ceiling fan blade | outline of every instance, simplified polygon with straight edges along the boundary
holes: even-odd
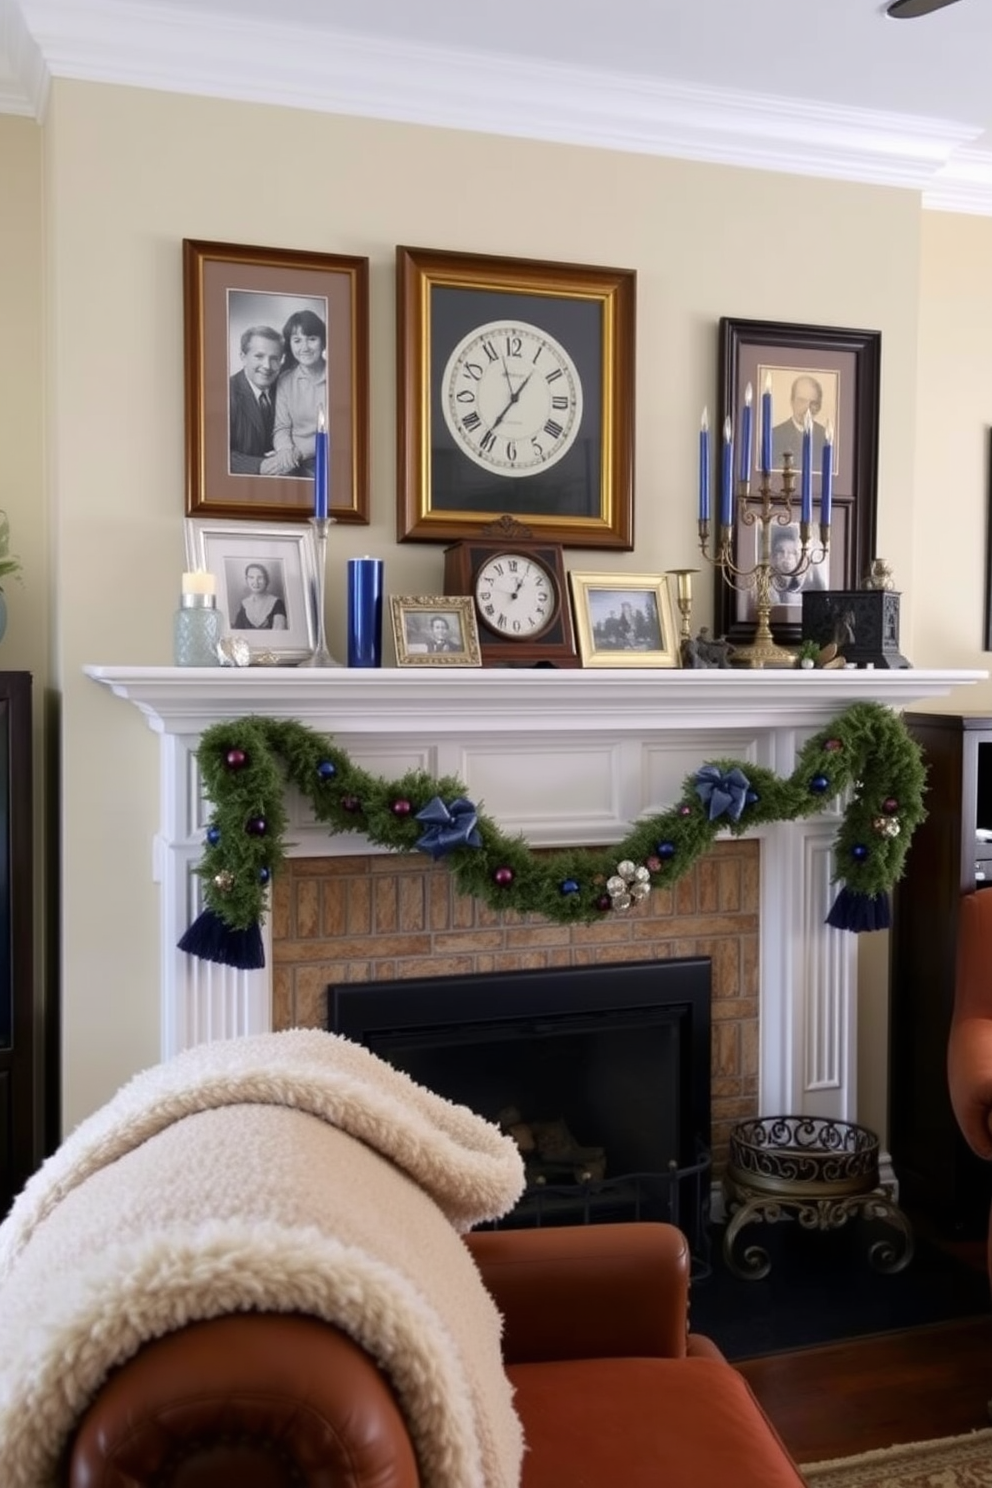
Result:
[[[955,0],[892,0],[887,7],[887,16],[894,18],[912,18],[924,16],[955,2]]]

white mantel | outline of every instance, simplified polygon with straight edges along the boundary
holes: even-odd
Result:
[[[198,961],[175,947],[197,910],[195,867],[202,850],[205,814],[194,756],[201,732],[212,723],[253,713],[298,721],[335,737],[359,764],[391,779],[413,769],[461,778],[472,798],[508,832],[521,832],[534,846],[603,845],[623,839],[636,817],[658,813],[677,799],[684,776],[709,759],[728,756],[789,775],[805,739],[854,701],[876,701],[900,710],[986,678],[986,671],[878,670],[795,671],[340,669],[197,669],[88,666],[86,674],[138,708],[160,737],[160,820],[155,857],[160,885],[162,1058],[209,1039],[266,1031],[271,1027],[271,971],[244,973]],[[856,937],[824,926],[834,896],[832,842],[839,817],[830,809],[816,816],[761,829],[760,1114],[794,1112],[856,1120]],[[329,835],[298,798],[289,800],[291,855],[312,857],[377,850],[356,834]]]

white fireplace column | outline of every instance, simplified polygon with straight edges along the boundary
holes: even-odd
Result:
[[[350,670],[129,668],[91,666],[87,674],[139,708],[160,737],[160,819],[154,863],[161,888],[161,1057],[209,1040],[268,1031],[271,1027],[271,948],[265,926],[266,968],[249,974],[202,961],[177,950],[177,942],[199,909],[194,869],[202,853],[207,805],[202,801],[195,754],[202,731],[211,724],[252,714],[295,720],[334,737],[362,767],[392,779],[411,769],[458,777],[506,832],[521,832],[533,846],[605,845],[622,840],[635,819],[660,813],[679,797],[685,777],[711,758],[735,758],[790,775],[804,740],[854,701],[874,701],[901,708],[986,677],[982,671],[752,671]],[[839,819],[836,801],[819,815],[761,828],[759,1112],[763,1115],[790,1113],[856,1120],[856,937],[823,923],[834,897],[832,843]],[[357,834],[334,835],[309,817],[307,805],[294,796],[288,802],[292,856],[315,857],[380,851]]]

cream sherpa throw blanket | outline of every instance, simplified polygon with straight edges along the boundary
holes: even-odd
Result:
[[[30,1180],[0,1230],[0,1482],[7,1488],[54,1486],[59,1453],[107,1373],[148,1341],[196,1320],[242,1310],[301,1311],[333,1321],[373,1355],[391,1377],[429,1488],[509,1488],[518,1483],[523,1442],[500,1357],[500,1319],[458,1232],[511,1209],[523,1188],[522,1164],[514,1143],[472,1112],[434,1095],[356,1044],[320,1031],[296,1030],[202,1045],[137,1076],[78,1128]]]

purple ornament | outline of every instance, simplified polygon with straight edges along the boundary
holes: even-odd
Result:
[[[662,862],[660,858],[654,855],[646,857],[645,865],[651,873],[656,873],[662,869]]]
[[[412,810],[412,803],[403,797],[393,801],[390,808],[394,815],[398,817],[404,817],[409,815]]]
[[[689,817],[692,813],[692,808],[690,804],[683,803],[679,808],[679,815],[682,817]]]
[[[257,817],[251,818],[246,822],[245,829],[246,833],[253,836],[264,836],[267,832],[267,823],[264,817]]]
[[[232,748],[225,753],[225,762],[229,770],[236,771],[243,769],[248,764],[248,757],[246,752],[238,748]]]
[[[843,749],[843,741],[833,738],[826,741],[824,745],[824,749],[829,752],[835,752]]]
[[[514,873],[511,867],[503,866],[496,869],[493,874],[493,879],[496,885],[500,887],[508,887],[514,881]]]
[[[595,907],[601,911],[609,911],[612,907],[612,900],[610,894],[602,894],[595,900]]]
[[[333,762],[328,760],[323,760],[318,764],[317,771],[318,777],[323,780],[332,778],[337,774],[337,769]]]
[[[883,801],[881,809],[884,814],[889,815],[893,815],[898,812],[900,805],[899,801],[893,797],[888,797]]]
[[[358,797],[351,795],[347,795],[341,798],[341,806],[344,811],[351,813],[355,813],[361,810],[361,803]]]

